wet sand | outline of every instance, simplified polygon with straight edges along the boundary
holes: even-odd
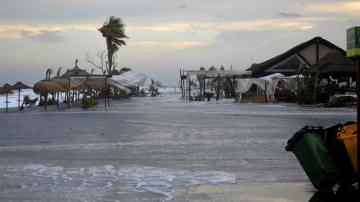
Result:
[[[356,119],[355,110],[350,108],[331,109],[281,104],[258,105],[254,104],[237,104],[224,100],[220,103],[212,102],[182,102],[175,95],[165,94],[159,97],[135,98],[111,102],[111,110],[104,110],[101,102],[96,108],[85,111],[75,109],[58,112],[53,109],[46,113],[42,112],[42,108],[35,107],[23,113],[0,113],[0,194],[5,201],[168,201],[308,201],[315,191],[292,153],[285,151],[286,142],[294,133],[305,125],[318,125],[327,126]]]
[[[311,190],[313,189],[307,184],[302,182],[300,183],[284,183],[278,182],[274,183],[264,182],[259,182],[255,183],[254,182],[250,183],[241,184],[221,185],[204,185],[196,186],[188,188],[179,188],[177,192],[176,198],[180,201],[185,200],[202,202],[200,201],[218,201],[241,202],[247,202],[251,201],[262,202],[266,202],[270,201],[277,202],[284,202],[307,201],[311,198],[314,193]]]

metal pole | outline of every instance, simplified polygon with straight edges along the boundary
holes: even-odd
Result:
[[[357,80],[356,84],[357,88],[357,130],[358,128],[359,129],[360,123],[360,84],[360,58],[359,56],[356,58],[357,62]],[[357,134],[357,175],[358,191],[360,194],[360,139],[359,130],[358,131]]]

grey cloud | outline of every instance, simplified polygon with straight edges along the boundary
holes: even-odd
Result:
[[[60,31],[43,31],[40,33],[35,35],[29,32],[23,31],[22,34],[22,36],[24,36],[31,39],[31,40],[36,41],[51,43],[53,43],[62,42],[66,40],[63,37],[59,36]]]
[[[289,13],[285,12],[281,12],[277,14],[283,17],[300,17],[301,15],[297,13]]]
[[[182,9],[184,9],[188,7],[187,5],[179,5],[178,7]]]

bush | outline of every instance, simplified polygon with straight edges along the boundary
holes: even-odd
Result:
[[[23,99],[23,103],[26,105],[29,105],[30,103],[30,97],[27,95],[25,95]]]
[[[84,97],[82,100],[81,108],[83,109],[87,109],[96,105],[97,103],[97,102],[94,98],[90,97]]]

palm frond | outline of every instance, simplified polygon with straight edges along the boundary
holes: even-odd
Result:
[[[62,68],[63,67],[59,67],[57,71],[57,72],[56,76],[59,77],[60,77]]]
[[[51,75],[53,72],[54,71],[50,68],[49,67],[46,71],[46,77],[44,78],[49,79],[50,79]]]

